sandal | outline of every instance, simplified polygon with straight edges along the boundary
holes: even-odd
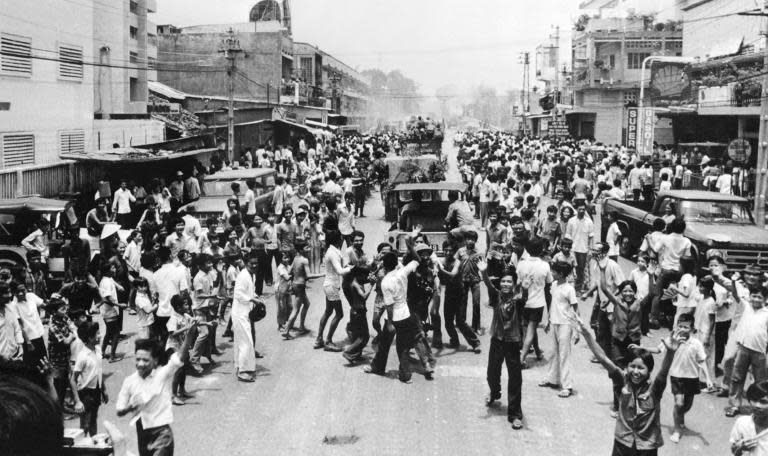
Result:
[[[572,390],[569,388],[565,388],[567,389],[563,389],[558,393],[558,397],[563,398],[567,398],[571,396],[572,394]]]
[[[539,388],[540,387],[557,388],[561,385],[559,385],[554,383],[552,383],[546,380],[544,380],[538,383]]]
[[[725,410],[725,416],[728,417],[734,417],[739,414],[739,409],[736,407],[730,407]]]

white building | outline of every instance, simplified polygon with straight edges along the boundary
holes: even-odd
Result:
[[[150,120],[147,111],[147,78],[154,76],[146,69],[156,54],[156,46],[151,45],[155,30],[146,15],[156,10],[156,0],[140,0],[105,2],[82,0],[76,2],[56,0],[0,0],[0,168],[56,163],[60,153],[75,153],[110,147],[116,142],[121,146],[138,145],[164,140],[164,129],[162,123]]]

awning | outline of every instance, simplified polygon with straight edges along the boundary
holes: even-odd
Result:
[[[575,108],[571,110],[565,112],[566,117],[567,115],[578,114],[591,114],[596,115],[596,112],[588,109],[580,108]]]
[[[302,129],[310,133],[312,133],[312,129],[308,126],[293,122],[281,119],[276,119],[272,121],[285,124],[289,126],[291,126]]]
[[[188,94],[177,90],[164,84],[154,81],[148,81],[148,90],[161,96],[168,99],[176,101],[181,101],[185,100],[188,96]]]
[[[108,163],[146,163],[190,157],[206,153],[211,153],[217,150],[216,148],[204,148],[181,152],[177,152],[170,150],[160,150],[154,151],[150,149],[130,148],[121,148],[117,149],[109,149],[81,154],[59,154],[60,158],[78,161],[84,161]]]
[[[553,115],[551,114],[533,114],[535,115],[530,115],[524,116],[525,118],[530,119],[538,119],[549,118],[553,118]]]
[[[332,125],[330,125],[325,123],[309,120],[305,120],[305,124],[311,126],[322,128],[327,128],[331,130],[335,130],[339,127]]]
[[[63,211],[68,201],[37,197],[18,197],[20,198],[4,199],[0,199],[0,211],[13,213],[27,210],[41,212],[54,212]]]

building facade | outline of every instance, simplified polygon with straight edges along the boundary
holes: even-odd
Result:
[[[297,77],[302,86],[306,86],[306,92],[311,101],[325,101],[325,106],[331,109],[333,114],[342,115],[347,118],[349,124],[367,127],[369,122],[370,93],[370,80],[365,76],[343,62],[315,46],[305,43],[295,42],[294,47],[294,61]]]
[[[673,122],[676,142],[708,142],[725,144],[736,138],[746,139],[751,145],[753,151],[757,149],[765,44],[761,33],[765,19],[754,15],[738,14],[751,11],[757,13],[755,3],[750,0],[688,0],[683,3],[682,12],[685,25],[683,29],[683,55],[690,58],[695,62],[686,69],[693,88],[686,112],[672,112],[660,114]]]
[[[45,0],[31,2],[3,0],[0,27],[0,168],[58,163],[60,153],[78,153],[106,147],[117,142],[121,147],[163,140],[163,125],[149,120],[146,108],[147,49],[147,15],[155,11],[156,0],[123,1],[106,4],[94,1],[76,3]]]
[[[648,56],[681,56],[683,43],[682,32],[675,23],[649,23],[645,18],[610,18],[592,17],[582,30],[574,30],[572,41],[572,73],[571,88],[573,92],[573,109],[566,113],[570,131],[577,137],[593,138],[607,144],[623,144],[626,135],[627,121],[627,108],[637,105],[641,84],[641,65]],[[663,121],[657,124],[657,141],[663,143],[671,140],[671,127]],[[649,73],[646,73],[646,80],[642,82],[647,88]]]
[[[368,104],[367,96],[369,80],[355,70],[317,47],[304,43],[294,43],[291,30],[290,9],[286,1],[262,0],[252,7],[247,23],[204,25],[180,28],[169,25],[158,26],[158,82],[184,93],[218,100],[227,99],[232,82],[234,98],[273,108],[275,118],[303,123],[306,119],[328,125],[330,117],[344,116],[344,123],[362,123]],[[222,51],[224,39],[231,36],[238,44],[233,76],[227,71],[229,62]],[[222,108],[221,103],[212,103],[208,109]]]

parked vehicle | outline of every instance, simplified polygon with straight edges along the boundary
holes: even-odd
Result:
[[[650,231],[654,220],[661,217],[670,205],[675,216],[683,218],[686,222],[685,236],[691,239],[695,255],[701,268],[706,267],[706,252],[711,249],[719,249],[724,255],[729,270],[740,270],[751,264],[757,264],[768,268],[768,231],[756,226],[748,200],[741,197],[705,191],[691,190],[674,190],[658,194],[653,207],[646,201],[607,199],[603,206],[603,215],[614,213],[622,233],[621,248],[621,255],[627,257],[634,255],[641,244],[645,235]],[[604,241],[607,228],[607,217],[602,217],[601,237]]]
[[[407,204],[413,201],[413,197],[416,192],[420,193],[421,203],[417,211],[412,211],[405,216],[403,230],[393,230],[391,238],[399,254],[403,254],[407,251],[406,238],[416,225],[422,225],[421,233],[425,235],[434,252],[439,256],[443,256],[442,243],[448,239],[448,233],[445,229],[445,220],[450,202],[448,198],[448,191],[458,191],[461,197],[467,190],[467,184],[460,183],[436,182],[438,183],[411,183],[399,184],[391,191],[397,195],[398,212],[398,221],[399,221]]]
[[[0,199],[0,267],[8,267],[12,269],[27,269],[26,250],[20,242],[29,234],[36,229],[36,222],[42,218],[46,218],[54,227],[56,220],[56,216],[63,211],[67,202],[62,200],[34,197],[23,197],[11,199]],[[63,243],[53,228],[49,233],[50,241],[49,248],[51,255],[48,261],[48,267],[51,275],[63,277],[64,271],[64,262],[57,247]]]
[[[226,207],[227,200],[234,196],[231,186],[236,182],[241,186],[238,194],[241,204],[244,204],[243,197],[248,189],[246,181],[253,179],[256,183],[254,190],[256,197],[255,203],[257,212],[261,212],[270,208],[275,187],[276,170],[269,168],[250,168],[227,171],[222,171],[206,176],[203,182],[203,191],[205,195],[198,200],[181,207],[197,219],[205,226],[205,221],[210,217],[219,218]]]

